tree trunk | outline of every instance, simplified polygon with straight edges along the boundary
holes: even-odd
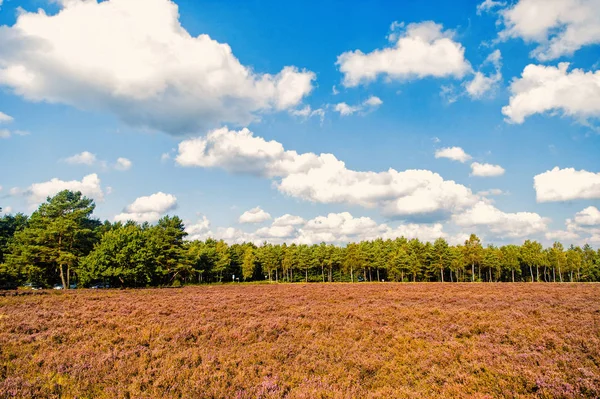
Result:
[[[322,281],[325,282],[324,267],[323,263],[321,266],[322,266]]]
[[[556,282],[556,278],[555,269],[553,266],[552,270],[553,276],[553,281],[554,283]]]
[[[512,274],[512,281],[514,284],[515,280],[515,278],[514,271],[515,273],[514,269],[511,270]]]
[[[67,265],[67,269],[66,282],[67,285],[66,285],[65,289],[70,289],[70,267],[71,266]]]
[[[377,278],[378,282],[381,282],[379,268],[377,268]]]
[[[534,280],[534,278],[532,268],[533,267],[529,266],[531,278],[531,282],[535,281]]]
[[[536,281],[538,282],[540,281],[539,274],[539,266],[536,265]]]
[[[444,268],[440,268],[441,283],[442,282],[444,282],[443,269]]]
[[[63,287],[63,289],[65,289],[66,283],[64,273],[64,265],[61,264],[60,267],[60,275]]]
[[[353,267],[351,267],[351,278],[352,284],[354,282],[353,275]]]
[[[306,268],[305,271],[305,282],[308,282],[308,268]]]
[[[474,282],[474,278],[475,274],[474,269],[474,263],[472,263],[472,282]]]

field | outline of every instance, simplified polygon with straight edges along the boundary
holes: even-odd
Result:
[[[477,398],[526,397],[555,398],[600,397],[600,284],[462,284],[342,283],[336,284],[225,285],[169,289],[44,292],[39,294],[0,297],[0,397],[127,398],[386,398],[467,397]]]

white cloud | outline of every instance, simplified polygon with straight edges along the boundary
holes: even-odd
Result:
[[[427,224],[402,224],[396,227],[391,227],[386,224],[378,224],[370,218],[366,217],[355,218],[348,212],[331,213],[326,216],[319,216],[307,222],[303,227],[298,230],[298,234],[295,240],[296,242],[310,245],[322,242],[331,243],[345,244],[349,242],[356,242],[366,240],[373,240],[377,238],[392,239],[403,236],[409,239],[414,238],[418,238],[425,241],[432,241],[440,237],[444,237],[442,225],[438,223],[429,225]]]
[[[177,201],[176,197],[170,194],[166,194],[162,192],[158,192],[149,196],[138,197],[135,201],[124,209],[124,212],[119,214],[114,217],[114,220],[124,222],[131,220],[142,223],[143,222],[156,222],[165,214],[169,211],[175,209],[177,206]]]
[[[98,159],[96,155],[88,151],[84,151],[82,152],[66,158],[62,160],[66,163],[73,165],[99,166],[104,169],[108,169],[108,162]],[[132,165],[132,162],[126,158],[121,157],[120,156],[112,167],[117,170],[124,171],[130,169]]]
[[[561,241],[572,242],[580,239],[580,235],[576,233],[571,231],[563,230],[556,230],[554,231],[546,232],[545,237],[547,240],[556,241]]]
[[[435,154],[435,158],[446,158],[463,163],[471,159],[471,156],[464,151],[461,147],[447,147],[449,148],[444,148],[436,150]]]
[[[20,130],[19,130],[0,129],[0,139],[8,139],[12,137],[14,135],[20,136],[24,136],[29,135],[29,132]],[[13,117],[2,112],[0,112],[0,124],[9,123],[13,122],[14,118]]]
[[[61,11],[49,16],[42,10],[35,12],[21,11],[13,27],[4,27],[0,36],[0,83],[28,100],[67,104],[84,109],[111,111],[127,124],[178,134],[197,131],[224,123],[245,124],[257,119],[257,114],[294,108],[311,92],[315,74],[288,65],[276,74],[260,74],[241,64],[227,44],[217,42],[204,33],[194,38],[180,25],[177,4],[167,0],[111,0],[99,2],[90,1],[63,1]]]
[[[571,55],[581,47],[600,43],[600,0],[520,0],[513,6],[500,12],[502,21],[506,27],[499,33],[500,39],[520,38],[529,43],[531,42],[539,44],[529,55],[540,60],[545,61]]]
[[[130,169],[132,165],[132,163],[130,160],[126,158],[121,157],[119,158],[118,158],[114,166],[114,168],[118,170],[125,171]]]
[[[561,240],[573,242],[581,244],[585,242],[590,243],[600,243],[600,210],[594,206],[590,206],[577,213],[573,218],[566,219],[566,229],[557,231],[549,232],[545,237],[550,240]]]
[[[97,161],[96,155],[87,151],[84,151],[80,153],[67,158],[64,161],[69,164],[82,164],[90,166],[95,164]]]
[[[343,75],[343,84],[347,87],[352,87],[375,80],[378,76],[382,75],[392,80],[406,80],[423,78],[428,76],[461,78],[472,69],[470,64],[464,57],[464,48],[460,43],[453,41],[453,31],[443,31],[443,26],[430,21],[408,24],[405,30],[399,33],[393,33],[388,37],[392,40],[397,40],[394,46],[382,49],[378,49],[366,54],[359,50],[346,52],[338,56],[337,64]],[[404,24],[398,24],[393,27],[400,27]]]
[[[494,68],[494,72],[487,76],[480,71],[476,71],[474,78],[470,81],[465,83],[464,86],[467,93],[471,98],[481,98],[485,95],[494,91],[502,79],[501,66],[502,68],[501,59],[501,54],[499,50],[494,50],[486,59],[482,65],[491,64]]]
[[[162,192],[158,192],[149,196],[143,196],[138,198],[126,208],[126,212],[136,213],[155,212],[160,213],[164,213],[175,208],[177,203],[176,197],[170,194],[166,194]]]
[[[79,191],[84,195],[97,201],[104,201],[104,193],[101,187],[101,182],[99,178],[96,174],[85,175],[81,181],[74,180],[70,181],[64,181],[57,178],[54,178],[46,182],[32,184],[24,193],[27,197],[28,201],[31,205],[36,205],[45,201],[47,197],[53,196],[63,190]],[[17,195],[21,192],[17,187],[10,190],[12,195]]]
[[[472,172],[471,173],[472,176],[485,177],[491,177],[500,176],[505,173],[505,169],[499,165],[495,165],[484,163],[473,162],[471,165]]]
[[[263,210],[259,206],[249,210],[243,213],[238,219],[239,223],[245,224],[250,223],[250,224],[261,223],[271,219],[271,215]]]
[[[481,201],[465,212],[454,215],[452,219],[457,225],[464,227],[477,227],[484,228],[495,236],[502,238],[506,238],[529,237],[546,231],[549,219],[542,217],[536,213],[527,212],[507,213],[501,211],[492,205],[483,201]]]
[[[426,170],[415,170],[397,171],[391,168],[384,172],[356,171],[346,168],[345,163],[331,154],[298,153],[294,151],[286,151],[280,143],[253,136],[249,130],[245,129],[237,132],[223,128],[209,132],[207,136],[182,141],[179,145],[179,152],[175,161],[183,166],[219,167],[234,173],[253,174],[273,178],[275,187],[283,194],[309,201],[323,203],[336,203],[361,206],[369,208],[379,208],[384,215],[395,217],[405,217],[417,215],[437,215],[450,213],[472,204],[477,200],[470,189],[453,181],[444,180],[439,174]]]
[[[574,222],[581,226],[600,226],[600,210],[594,206],[589,206],[576,214],[574,218]]]
[[[307,119],[312,117],[317,115],[320,119],[322,123],[325,117],[325,110],[321,108],[316,109],[312,109],[310,105],[307,105],[302,108],[298,109],[293,109],[289,111],[291,115]]]
[[[489,12],[494,9],[493,8],[506,6],[506,2],[490,0],[485,0],[477,6],[477,15],[480,15],[485,12]]]
[[[600,173],[589,172],[585,170],[578,171],[573,168],[560,169],[558,166],[551,170],[540,174],[534,177],[534,188],[536,192],[537,202],[542,202],[565,201],[580,199],[596,199],[600,198]]]
[[[185,224],[185,230],[189,235],[185,238],[188,240],[205,240],[210,237],[210,227],[211,223],[206,216],[203,216],[202,219],[197,222],[192,224],[188,223]]]
[[[274,221],[272,225],[275,226],[291,226],[302,225],[306,222],[305,221],[302,217],[289,214],[285,214],[285,215],[276,218]]]
[[[0,208],[0,213],[4,213],[5,215],[10,214],[11,214],[13,210],[12,207],[8,206]]]
[[[356,242],[364,240],[373,240],[380,237],[384,239],[393,239],[403,236],[409,239],[414,238],[429,241],[446,236],[441,223],[429,224],[403,224],[393,227],[383,224],[379,224],[370,218],[366,217],[354,217],[349,212],[331,213],[325,216],[318,216],[310,220],[306,221],[296,216],[286,215],[275,219],[271,226],[262,227],[252,232],[247,232],[230,227],[220,227],[214,231],[210,231],[210,222],[206,219],[185,229],[190,235],[187,239],[205,239],[210,237],[231,243],[252,242],[258,245],[265,241],[276,244],[287,243],[308,244],[331,243],[344,245],[349,242]],[[292,223],[277,223],[284,218],[289,219]]]
[[[588,118],[600,116],[600,71],[586,72],[580,69],[574,69],[568,73],[569,63],[559,63],[557,67],[531,64],[525,67],[520,78],[515,78],[510,86],[511,96],[508,105],[502,108],[502,113],[507,117],[507,121],[520,124],[529,116],[539,113],[558,111],[565,115],[584,121]]]
[[[487,197],[488,196],[495,196],[504,195],[508,194],[508,193],[500,189],[489,189],[491,190],[486,190],[478,192],[477,194],[483,196]]]
[[[0,112],[0,123],[9,123],[13,121],[14,119],[14,118],[2,112]]]
[[[358,112],[359,113],[365,113],[373,110],[379,107],[383,102],[380,98],[375,96],[371,96],[366,100],[359,104],[354,106],[351,106],[344,102],[339,103],[335,105],[334,110],[340,113],[341,116],[348,116]]]

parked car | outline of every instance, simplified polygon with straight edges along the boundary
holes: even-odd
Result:
[[[69,285],[70,289],[75,289],[77,288],[77,284],[74,283]]]
[[[99,289],[110,288],[110,284],[106,283],[98,283],[93,285],[89,288],[94,289]]]
[[[58,290],[62,290],[63,288],[64,287],[60,284],[57,284],[53,286],[53,289]]]
[[[35,283],[27,283],[22,286],[26,289],[37,290],[39,290],[43,288],[39,285]]]

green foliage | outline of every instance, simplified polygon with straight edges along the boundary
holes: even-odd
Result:
[[[401,237],[391,240],[378,239],[339,246],[323,243],[317,245],[264,243],[258,247],[251,243],[229,245],[222,240],[186,241],[185,225],[178,216],[165,216],[155,225],[145,224],[100,222],[92,218],[95,203],[78,192],[62,191],[42,204],[29,218],[21,214],[0,217],[0,286],[28,282],[48,286],[59,283],[67,287],[73,278],[83,287],[105,282],[115,287],[136,287],[260,280],[291,282],[431,281],[450,282],[480,281],[485,282],[508,281],[600,281],[600,253],[589,246],[565,248],[558,242],[545,250],[539,242],[526,240],[523,245],[483,246],[479,237],[473,234],[461,245],[451,245],[442,237],[432,243]]]

